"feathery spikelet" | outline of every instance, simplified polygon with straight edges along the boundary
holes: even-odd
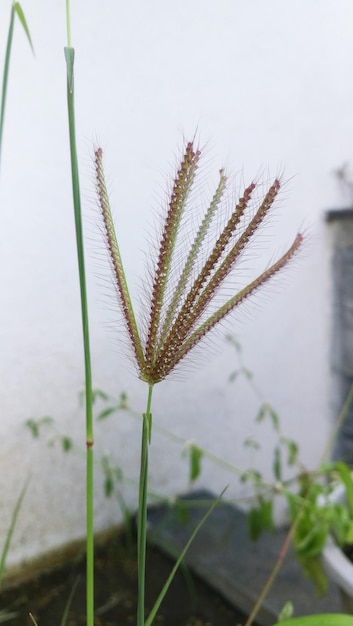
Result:
[[[180,362],[203,338],[210,330],[283,268],[296,253],[302,242],[302,235],[298,234],[291,246],[282,257],[246,286],[228,299],[212,313],[208,313],[209,306],[240,258],[253,236],[268,214],[280,190],[280,181],[275,179],[257,210],[239,235],[235,236],[249,207],[256,186],[253,182],[247,187],[211,250],[202,261],[201,267],[193,278],[203,248],[203,244],[212,221],[220,205],[226,186],[226,177],[222,169],[217,188],[191,245],[185,256],[185,262],[175,285],[170,285],[176,243],[181,234],[181,226],[196,175],[201,154],[192,142],[188,142],[174,181],[160,244],[151,291],[146,338],[142,339],[139,333],[131,301],[112,219],[102,164],[102,149],[97,149],[95,153],[96,187],[103,220],[106,241],[123,315],[135,358],[140,378],[152,385],[166,378]]]

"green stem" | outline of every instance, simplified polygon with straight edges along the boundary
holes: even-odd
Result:
[[[138,527],[137,531],[138,537],[137,555],[138,563],[138,598],[137,621],[137,626],[144,626],[144,620],[145,584],[146,542],[147,513],[147,495],[148,473],[148,447],[151,439],[152,419],[151,408],[153,385],[149,384],[148,389],[148,395],[146,412],[143,415],[141,453],[139,491],[138,514]]]
[[[87,455],[86,472],[86,520],[87,528],[86,539],[87,561],[87,626],[93,626],[94,622],[94,534],[93,511],[93,443],[92,394],[91,364],[90,353],[89,327],[87,297],[82,226],[81,206],[75,126],[74,95],[74,48],[65,48],[65,55],[67,67],[67,94],[72,180],[74,210],[80,286],[85,371],[86,434]]]
[[[69,49],[71,46],[71,27],[70,8],[70,0],[66,0],[66,17],[67,37],[67,45]]]
[[[11,9],[10,23],[8,33],[3,75],[2,88],[1,106],[0,113],[0,162],[1,160],[1,155],[2,141],[4,122],[6,99],[8,82],[8,78],[10,61],[11,51],[13,36],[14,23],[15,13],[15,7],[13,2]]]

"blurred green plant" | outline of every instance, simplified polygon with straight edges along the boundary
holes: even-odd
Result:
[[[239,477],[240,481],[249,484],[251,492],[243,502],[247,505],[249,535],[255,542],[266,530],[275,532],[274,503],[279,498],[284,499],[287,505],[289,523],[296,524],[291,538],[299,561],[306,574],[310,576],[320,594],[326,591],[328,581],[321,565],[320,556],[330,533],[341,546],[353,543],[353,484],[350,469],[343,462],[324,462],[317,468],[309,471],[301,461],[299,445],[281,432],[281,419],[268,401],[263,401],[260,388],[255,386],[257,398],[261,400],[255,419],[255,425],[268,421],[277,437],[273,445],[272,480],[266,480],[258,467],[253,465],[247,469],[240,468],[191,441],[178,436],[154,422],[154,430],[181,448],[181,455],[187,460],[189,485],[193,485],[202,475],[203,460],[207,460]],[[131,513],[124,499],[124,483],[137,487],[138,481],[125,475],[121,467],[116,466],[108,453],[95,460],[103,472],[103,487],[107,498],[115,494],[127,526],[131,531]],[[136,420],[142,421],[142,416],[131,408],[127,393],[123,391],[117,399],[100,389],[93,389],[93,397],[97,405],[95,421],[102,422],[123,411]],[[55,437],[51,437],[48,441],[51,445],[57,440],[65,452],[71,450],[83,452],[69,437],[56,431]],[[32,418],[25,423],[36,438],[43,426],[55,427],[52,419],[47,416],[36,420]],[[339,482],[344,484],[347,496],[347,505],[333,503],[329,497]],[[260,453],[261,445],[253,436],[250,444],[248,438],[243,443]],[[246,378],[253,390],[255,384],[253,375],[248,368]],[[154,492],[148,492],[153,499],[163,500],[163,496]],[[180,511],[181,519],[187,518],[187,511]],[[231,374],[230,381],[239,380]],[[286,478],[287,470],[291,470],[291,476]],[[235,345],[234,336],[230,342]]]

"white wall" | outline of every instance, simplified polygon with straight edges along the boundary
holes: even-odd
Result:
[[[73,45],[76,49],[76,113],[87,250],[94,383],[115,395],[125,389],[136,411],[144,408],[146,388],[135,376],[119,346],[118,308],[99,277],[103,271],[92,180],[92,144],[98,142],[104,148],[106,166],[126,270],[136,297],[143,268],[146,233],[165,198],[166,181],[185,138],[193,137],[196,128],[202,144],[206,144],[205,171],[210,170],[209,190],[217,179],[218,168],[225,164],[229,174],[234,176],[234,194],[241,191],[241,184],[262,173],[266,178],[283,170],[289,182],[282,200],[255,253],[264,265],[290,243],[299,228],[308,233],[305,249],[286,274],[270,290],[240,311],[218,335],[218,353],[210,358],[207,353],[199,369],[187,370],[182,380],[169,380],[155,388],[154,419],[180,436],[194,440],[233,463],[246,467],[250,460],[241,443],[245,437],[258,432],[253,422],[258,404],[244,384],[231,385],[226,381],[234,366],[234,352],[222,339],[229,327],[239,336],[247,364],[265,395],[281,416],[283,430],[300,442],[303,458],[312,468],[319,459],[331,427],[329,405],[329,321],[330,301],[329,258],[324,211],[343,202],[332,171],[351,158],[353,84],[351,77],[353,4],[348,0],[295,1],[267,0],[117,1],[72,0]],[[60,429],[84,444],[84,416],[77,408],[77,393],[83,383],[82,346],[67,133],[64,54],[65,36],[64,1],[22,0],[37,55],[33,59],[22,31],[16,23],[9,87],[0,188],[0,392],[1,396],[0,445],[0,547],[3,543],[14,502],[29,471],[32,478],[13,541],[12,563],[84,534],[84,460],[31,439],[22,423],[29,416],[51,415]],[[138,475],[139,424],[123,414],[105,423],[97,432],[97,453],[108,447],[130,477]],[[163,444],[156,433],[151,453],[151,479],[154,489],[170,495],[187,487],[187,469],[178,447]],[[120,520],[118,505],[104,501],[97,476],[97,530]],[[218,491],[230,480],[229,497],[240,494],[238,483],[206,464],[200,483]],[[3,59],[11,0],[0,4],[1,66]],[[265,470],[270,464],[266,454],[262,461]],[[127,498],[134,507],[133,489]],[[260,438],[272,437],[266,428]]]

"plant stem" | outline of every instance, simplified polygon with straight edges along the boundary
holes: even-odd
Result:
[[[137,626],[144,626],[144,620],[145,582],[146,540],[147,512],[147,495],[148,473],[148,448],[151,438],[152,423],[151,404],[152,400],[153,384],[148,384],[148,394],[146,411],[143,415],[141,453],[139,491],[138,514],[138,527],[137,531],[138,537],[137,555],[138,563],[138,597],[137,620]]]
[[[244,626],[251,626],[259,611],[271,588],[281,568],[289,547],[297,525],[299,522],[300,517],[299,513],[296,519],[289,530],[282,545],[279,555],[275,564],[255,604],[253,609],[246,622]]]
[[[67,45],[69,49],[71,46],[71,27],[70,8],[70,0],[66,0],[66,17],[67,37]]]
[[[79,179],[75,127],[74,94],[74,49],[68,46],[65,50],[65,55],[67,66],[67,95],[69,128],[72,182],[77,249],[81,300],[81,308],[83,335],[85,372],[86,433],[87,456],[86,469],[86,524],[87,578],[86,582],[87,598],[87,626],[93,626],[94,622],[94,534],[93,511],[94,498],[93,493],[93,445],[92,390],[91,368],[88,313],[83,238]]]
[[[12,2],[11,11],[10,22],[9,26],[7,42],[5,58],[3,75],[2,88],[1,107],[0,112],[0,163],[1,161],[1,155],[2,141],[4,122],[6,100],[8,80],[9,67],[10,63],[11,50],[13,37],[14,21],[15,15],[15,7]]]

